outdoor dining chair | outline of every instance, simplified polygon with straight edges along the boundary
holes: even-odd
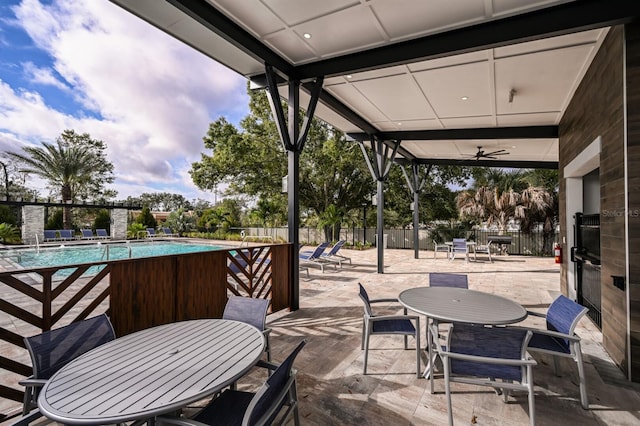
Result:
[[[297,346],[279,366],[260,360],[257,365],[273,371],[262,387],[256,393],[231,389],[225,390],[219,397],[215,398],[202,410],[191,419],[174,417],[156,417],[157,424],[196,425],[258,425],[285,424],[293,414],[294,425],[300,425],[296,384],[296,371],[292,368],[296,357],[307,342],[303,339]],[[286,412],[279,416],[280,412],[286,406]]]
[[[450,252],[451,248],[449,245],[443,243],[439,243],[434,240],[433,239],[434,247],[434,260],[436,257],[438,252],[443,252],[447,254],[447,258],[451,257],[450,256]]]
[[[404,315],[374,315],[371,305],[377,303],[399,302],[396,298],[370,299],[364,287],[359,282],[359,295],[364,304],[364,311],[362,337],[361,348],[364,352],[364,361],[363,374],[367,375],[367,366],[370,335],[404,335],[404,348],[408,350],[408,336],[413,336],[416,341],[416,351],[417,377],[421,377],[420,364],[420,324],[419,317],[407,315],[407,308],[404,309]]]
[[[88,351],[115,339],[115,332],[106,314],[72,323],[68,325],[30,337],[26,337],[24,341],[31,358],[33,375],[19,382],[25,387],[23,415],[27,415],[37,404],[37,398],[40,389],[52,375],[71,361]]]
[[[558,357],[570,357],[577,363],[581,401],[582,408],[588,409],[589,407],[584,369],[581,349],[580,338],[575,332],[575,328],[580,319],[587,313],[588,309],[560,294],[549,307],[546,315],[535,312],[528,311],[528,315],[546,318],[547,330],[532,329],[533,335],[529,344],[528,351],[533,352],[545,353],[553,356],[553,364],[554,374],[558,375]]]
[[[437,353],[441,358],[443,363],[445,390],[447,402],[449,425],[453,426],[453,419],[451,395],[451,382],[457,382],[481,386],[488,386],[501,390],[505,403],[511,390],[523,390],[528,392],[529,417],[531,425],[535,425],[535,420],[533,382],[533,367],[537,363],[527,353],[527,344],[533,332],[523,328],[507,327],[487,327],[480,325],[473,325],[458,323],[454,323],[449,333],[446,346],[436,346]],[[438,336],[438,328],[432,325],[428,330],[436,340]]]
[[[267,360],[271,362],[271,355],[269,337],[271,329],[266,327],[266,317],[269,306],[269,300],[238,296],[230,296],[225,306],[222,318],[225,319],[240,321],[253,326],[263,333],[265,340],[265,351],[267,355]]]
[[[450,261],[456,258],[456,254],[460,254],[464,255],[467,262],[469,261],[469,253],[467,243],[464,238],[454,238],[452,242],[451,250],[450,255]]]
[[[432,287],[446,287],[461,288],[468,289],[468,279],[467,275],[463,274],[441,273],[429,273],[429,285]]]

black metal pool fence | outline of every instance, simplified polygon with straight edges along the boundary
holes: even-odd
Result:
[[[487,244],[491,236],[501,235],[511,237],[511,244],[505,246],[507,252],[514,255],[553,256],[553,247],[560,239],[559,233],[545,235],[541,232],[525,233],[518,231],[508,231],[501,234],[497,231],[472,230],[463,232],[459,229],[420,229],[418,233],[419,249],[424,250],[434,250],[434,240],[440,243],[450,241],[454,238],[464,238],[475,241],[479,244]],[[414,249],[414,229],[385,229],[383,241],[389,249]],[[356,246],[369,245],[375,246],[377,238],[375,228],[366,228],[366,236],[362,228],[341,228],[339,239],[347,240],[347,244]],[[288,231],[286,227],[270,228],[239,228],[237,232],[244,231],[244,235],[251,236],[268,236],[277,240],[288,241]],[[299,233],[300,243],[315,245],[326,240],[323,229],[313,228],[300,228]]]

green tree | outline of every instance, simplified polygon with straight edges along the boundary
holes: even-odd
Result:
[[[326,241],[336,241],[339,239],[340,231],[340,226],[342,222],[345,215],[340,209],[335,206],[336,205],[330,204],[324,211],[320,216],[319,225],[324,229]]]
[[[150,228],[157,228],[157,222],[154,216],[152,215],[148,206],[144,206],[140,214],[136,218],[135,222],[145,225],[145,227]]]
[[[108,210],[104,209],[100,209],[97,213],[93,223],[93,229],[106,229],[110,235],[110,230],[111,218]]]
[[[164,211],[168,212],[183,208],[187,210],[192,209],[192,204],[182,195],[173,193],[163,192],[161,193],[143,193],[137,197],[133,197],[129,196],[125,201],[127,204],[148,206],[152,211]]]
[[[181,208],[170,213],[165,223],[165,225],[172,229],[172,230],[180,235],[184,235],[186,233],[191,231],[195,223],[195,219],[193,215]]]
[[[21,172],[38,176],[46,180],[52,193],[60,196],[63,202],[76,201],[80,199],[91,199],[110,198],[115,196],[115,191],[107,189],[106,185],[114,181],[113,170],[113,164],[106,159],[106,146],[103,141],[92,139],[88,133],[78,134],[73,130],[64,130],[53,144],[43,142],[41,147],[28,146],[23,148],[23,153],[10,152],[6,154],[12,159],[21,163]],[[71,229],[72,221],[70,207],[65,207],[63,211],[63,221],[65,229]]]
[[[54,210],[49,212],[49,216],[46,224],[44,229],[53,230],[63,229],[64,224],[63,223],[63,209],[52,209]]]

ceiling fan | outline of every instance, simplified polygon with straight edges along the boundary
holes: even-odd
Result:
[[[483,158],[490,159],[497,159],[497,156],[510,154],[504,149],[502,149],[494,151],[487,152],[483,150],[481,146],[478,146],[478,152],[469,156],[477,159],[475,160],[479,160]]]

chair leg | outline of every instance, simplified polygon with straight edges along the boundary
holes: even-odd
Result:
[[[527,376],[528,394],[528,401],[529,409],[530,425],[535,426],[535,400],[533,380],[533,366],[527,366],[526,369]]]
[[[416,333],[415,337],[416,341],[416,354],[417,370],[416,377],[419,378],[421,377],[421,363],[420,358],[421,360],[420,353],[421,349],[420,342],[420,322],[419,317],[416,321]]]
[[[450,385],[450,378],[449,361],[448,357],[443,357],[443,365],[444,369],[445,391],[447,399],[448,422],[449,426],[453,426],[452,404],[451,400]]]
[[[575,359],[578,367],[579,378],[580,384],[579,384],[582,408],[586,410],[589,409],[588,397],[587,394],[586,381],[583,363],[581,349],[579,342],[575,342],[573,346]]]
[[[363,375],[367,375],[367,367],[368,355],[369,339],[370,335],[369,333],[368,326],[367,324],[367,329],[365,333],[364,350],[364,358]]]

